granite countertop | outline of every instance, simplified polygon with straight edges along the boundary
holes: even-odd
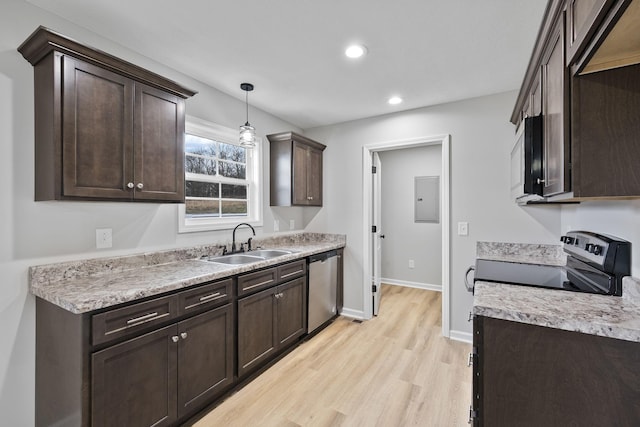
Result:
[[[210,262],[200,257],[208,255],[220,255],[220,247],[216,245],[207,245],[189,248],[112,258],[93,259],[30,267],[30,292],[36,296],[48,301],[76,314],[84,313],[135,300],[250,271],[306,257],[314,254],[345,247],[346,240],[345,235],[339,235],[312,233],[299,233],[273,238],[254,239],[256,246],[272,249],[287,249],[294,253],[249,264],[239,265],[230,265]]]
[[[535,325],[560,329],[631,341],[640,342],[640,280],[626,276],[623,280],[623,296],[621,297],[573,292],[558,290],[480,281],[475,283],[474,293],[473,314]],[[478,242],[477,258],[553,265],[563,265],[562,258],[553,248],[544,248],[537,257],[533,251],[524,256],[519,255],[516,244],[489,244]],[[500,256],[500,245],[504,245],[504,256]],[[541,247],[554,245],[536,245]]]

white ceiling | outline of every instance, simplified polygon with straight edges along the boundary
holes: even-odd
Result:
[[[256,88],[249,96],[249,103],[304,129],[515,89],[520,87],[547,0],[27,0],[35,5],[74,22],[103,36],[242,100],[245,96],[239,87],[241,82],[252,82]],[[355,61],[344,57],[344,47],[353,42],[363,43],[368,49],[368,55]],[[385,101],[392,95],[402,96],[404,103],[391,107]]]

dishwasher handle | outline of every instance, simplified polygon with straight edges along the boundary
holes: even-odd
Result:
[[[338,256],[337,255],[337,250],[331,250],[333,251],[329,251],[317,254],[312,255],[308,258],[310,264],[316,262],[323,262],[330,258]]]

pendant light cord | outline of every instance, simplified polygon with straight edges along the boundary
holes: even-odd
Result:
[[[246,111],[246,125],[249,125],[248,118],[248,91],[245,91],[246,99],[245,97]]]

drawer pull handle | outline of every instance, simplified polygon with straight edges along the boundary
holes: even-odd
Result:
[[[303,273],[303,270],[297,270],[297,271],[283,275],[280,277],[283,278],[289,277],[300,273]]]
[[[268,284],[274,281],[272,280],[274,279],[270,279],[265,281],[246,287],[243,288],[244,291],[248,290],[264,285]]]
[[[226,293],[222,294],[220,292],[216,292],[216,293],[200,297],[199,301],[193,304],[188,305],[183,308],[187,309],[190,309],[215,300],[226,297],[227,295]]]
[[[159,318],[163,317],[169,313],[161,316],[158,316],[158,312],[153,312],[136,318],[133,318],[127,321],[127,325],[132,325],[140,323],[144,323],[156,319],[154,318]]]
[[[469,354],[468,361],[468,362],[467,366],[470,367],[473,365],[473,359],[474,355],[471,351]]]
[[[217,299],[217,298],[226,296],[226,294],[221,294],[220,292],[216,292],[216,293],[204,296],[199,299],[200,302],[203,303],[209,301],[213,299]]]

